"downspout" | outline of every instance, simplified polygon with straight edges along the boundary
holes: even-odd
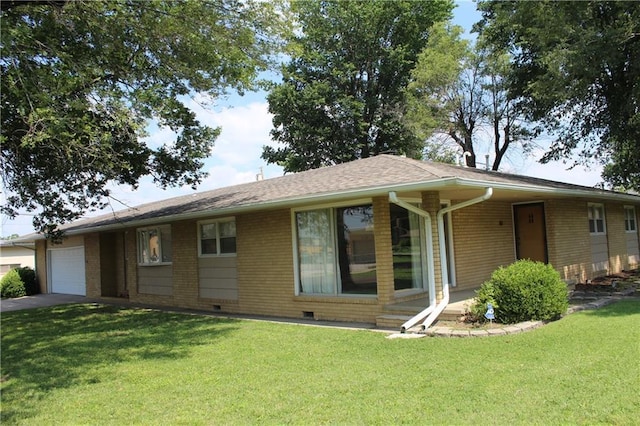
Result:
[[[470,206],[488,200],[493,195],[493,188],[488,187],[482,196],[454,205],[439,210],[437,214],[437,222],[440,253],[440,261],[443,292],[443,298],[441,301],[424,321],[421,326],[423,330],[429,327],[445,309],[449,302],[449,280],[447,268],[446,247],[446,242],[444,232],[444,215],[449,212]]]
[[[432,312],[436,304],[435,289],[435,281],[433,275],[434,265],[434,261],[432,245],[432,225],[431,216],[428,212],[406,202],[398,199],[395,192],[389,192],[389,201],[424,218],[425,220],[425,228],[427,245],[427,274],[428,278],[429,306],[425,309],[404,323],[401,328],[402,333],[416,324]]]

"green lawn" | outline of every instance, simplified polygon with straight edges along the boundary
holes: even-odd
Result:
[[[77,305],[2,314],[2,424],[185,424],[499,424],[637,424],[640,414],[640,301],[622,301],[594,311],[581,312],[527,333],[500,337],[459,339],[455,338],[387,339],[382,333],[214,318],[107,306]]]

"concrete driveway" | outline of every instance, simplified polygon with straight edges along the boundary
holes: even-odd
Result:
[[[5,312],[44,307],[66,304],[79,303],[86,303],[91,301],[90,299],[84,296],[57,294],[37,294],[39,295],[26,296],[18,298],[4,299],[0,301],[0,312]]]

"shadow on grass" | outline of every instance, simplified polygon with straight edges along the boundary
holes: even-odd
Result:
[[[66,305],[57,307],[6,313],[2,314],[2,351],[1,355],[2,387],[2,406],[1,421],[11,423],[14,416],[22,418],[29,417],[28,413],[37,403],[31,396],[38,398],[51,389],[100,382],[106,370],[117,370],[117,364],[126,361],[176,359],[187,356],[194,346],[208,344],[231,333],[236,329],[237,320],[215,318],[102,305]]]

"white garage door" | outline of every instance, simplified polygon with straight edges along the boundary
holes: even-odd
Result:
[[[65,249],[53,249],[49,251],[50,273],[51,292],[55,293],[81,295],[86,296],[84,246]]]

